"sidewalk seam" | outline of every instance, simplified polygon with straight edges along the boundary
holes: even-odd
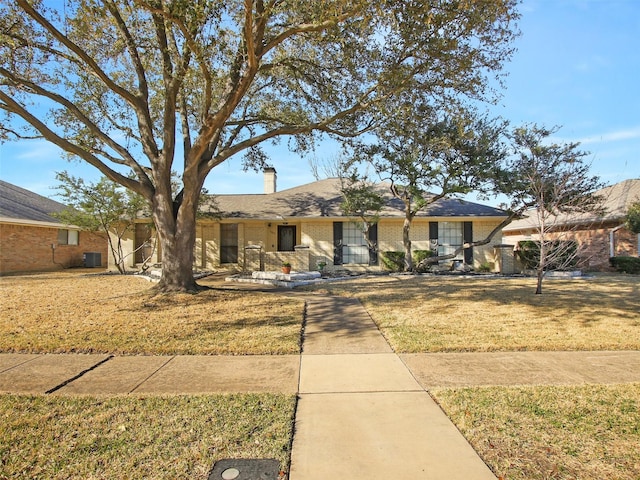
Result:
[[[381,394],[398,393],[396,394],[411,393],[428,393],[424,389],[420,389],[404,390],[369,390],[347,391],[338,391],[316,392],[307,392],[299,393],[299,395],[309,396],[316,395],[318,396],[323,395],[343,395],[362,394],[364,395]]]
[[[97,368],[112,359],[115,355],[109,355],[104,359],[100,361],[94,365],[82,371],[76,375],[68,379],[56,386],[44,392],[45,394],[49,394],[53,393],[69,384],[85,375],[87,373]]]
[[[18,364],[14,365],[11,366],[3,370],[0,370],[0,374],[10,371],[13,369],[20,367],[28,363],[36,360],[44,356],[46,354],[36,354],[39,355],[35,357],[24,361]]]
[[[131,394],[135,392],[139,387],[149,380],[154,376],[162,369],[177,357],[175,354],[174,356],[172,356],[165,362],[149,375],[133,387],[128,393]]]

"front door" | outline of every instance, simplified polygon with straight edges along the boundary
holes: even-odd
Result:
[[[296,226],[278,226],[278,251],[294,251],[296,240]]]

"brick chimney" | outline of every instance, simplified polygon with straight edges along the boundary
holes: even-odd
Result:
[[[264,167],[264,193],[267,194],[275,193],[277,191],[276,186],[277,174],[275,168],[271,167]]]

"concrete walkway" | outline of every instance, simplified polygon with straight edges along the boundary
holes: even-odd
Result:
[[[492,473],[389,346],[357,299],[329,298],[309,299],[301,365],[299,396],[289,480],[324,480],[332,478],[383,480],[393,478],[469,480],[495,479]]]
[[[640,352],[530,352],[395,355],[358,300],[307,295],[307,313],[302,356],[133,356],[50,354],[0,354],[0,392],[54,394],[186,394],[232,392],[279,392],[299,395],[289,480],[324,480],[332,478],[379,480],[392,478],[489,480],[495,477],[425,390],[434,387],[492,385],[616,383],[640,382]]]

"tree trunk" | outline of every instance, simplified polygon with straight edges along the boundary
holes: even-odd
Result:
[[[544,235],[541,235],[540,248],[540,256],[537,269],[537,284],[535,294],[542,294],[542,284],[545,272],[546,266],[547,255],[547,251],[544,239]]]
[[[113,262],[115,266],[120,274],[124,274],[125,272],[123,259],[121,253],[121,236],[117,236],[116,245],[114,245],[114,241],[110,233],[107,229],[107,241],[109,249],[113,258]]]
[[[404,221],[403,226],[403,243],[405,255],[404,261],[405,265],[405,271],[410,272],[414,270],[412,254],[412,246],[410,238],[411,219],[407,216]]]
[[[164,239],[160,233],[160,241],[162,248],[162,277],[155,289],[165,292],[195,292],[201,289],[195,281],[193,273],[193,250],[195,242],[191,233],[186,232],[177,232],[177,234]]]
[[[544,271],[542,269],[538,269],[537,272],[537,284],[535,294],[542,294],[542,284],[544,275]]]
[[[190,208],[184,204],[179,205],[174,215],[174,208],[153,208],[153,214],[161,249],[162,276],[160,281],[154,289],[164,292],[196,292],[201,289],[195,281],[193,273],[196,215],[195,208]]]

